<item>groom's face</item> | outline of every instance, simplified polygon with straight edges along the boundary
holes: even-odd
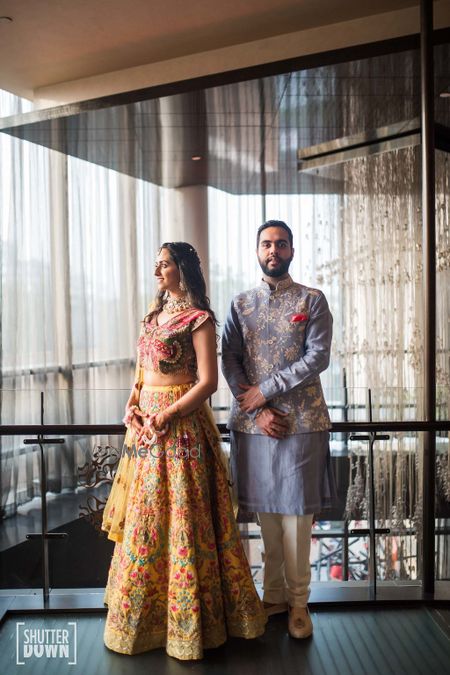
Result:
[[[266,227],[260,234],[257,252],[258,261],[265,275],[271,277],[280,277],[287,273],[294,254],[294,250],[290,244],[288,234],[284,228],[278,227]]]

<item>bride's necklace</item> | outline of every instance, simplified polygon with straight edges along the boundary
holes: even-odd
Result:
[[[175,298],[169,297],[164,303],[163,308],[166,313],[170,314],[174,314],[182,311],[192,307],[190,300],[186,297],[182,298]]]

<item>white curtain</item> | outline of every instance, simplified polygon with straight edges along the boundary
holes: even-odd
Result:
[[[44,394],[44,422],[49,424],[70,423],[120,423],[134,368],[136,334],[153,293],[153,262],[160,239],[159,220],[161,189],[151,184],[42,147],[0,134],[1,281],[1,424],[38,424],[41,420],[41,390]],[[1,504],[4,514],[13,514],[18,506],[39,494],[39,464],[36,453],[22,443],[22,437],[2,437],[1,442]],[[47,448],[49,491],[75,490],[78,480],[78,467],[90,459],[92,450],[99,438],[77,439],[68,437],[64,445]],[[0,114],[4,116],[30,109],[28,103],[5,92],[0,92]],[[121,439],[108,439],[117,446]]]

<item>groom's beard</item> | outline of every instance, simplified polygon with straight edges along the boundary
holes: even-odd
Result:
[[[278,264],[275,266],[269,266],[269,264],[263,261],[258,257],[259,264],[265,276],[276,278],[282,276],[288,272],[293,256],[288,259],[284,260],[278,259]]]

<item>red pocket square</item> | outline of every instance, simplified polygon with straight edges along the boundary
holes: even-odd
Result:
[[[308,315],[303,313],[299,313],[301,314],[293,314],[290,320],[290,322],[303,322],[308,320]]]

